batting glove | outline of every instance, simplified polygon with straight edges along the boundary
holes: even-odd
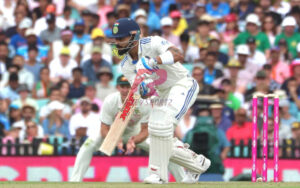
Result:
[[[138,68],[145,69],[146,69],[152,72],[156,70],[157,68],[158,70],[157,63],[157,62],[155,58],[151,58],[147,56],[143,56],[138,63]]]

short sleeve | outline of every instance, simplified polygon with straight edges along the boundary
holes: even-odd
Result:
[[[161,54],[165,52],[172,46],[173,46],[175,45],[166,40],[161,37],[157,36],[153,36],[155,37],[151,37],[151,49],[155,49],[159,55],[160,54]]]
[[[102,106],[100,114],[100,118],[101,122],[107,124],[107,125],[111,125],[112,124],[114,120],[114,116],[112,114],[110,109],[109,108],[114,105],[110,104],[110,102],[111,101],[107,100],[109,98],[106,98],[106,100],[104,100],[104,102]]]

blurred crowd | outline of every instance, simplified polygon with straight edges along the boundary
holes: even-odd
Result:
[[[191,71],[191,75],[196,79],[200,87],[198,102],[189,111],[176,128],[176,135],[182,139],[187,139],[190,131],[196,131],[195,126],[208,120],[214,125],[219,144],[216,150],[223,160],[228,154],[231,138],[238,144],[242,140],[246,144],[251,137],[251,128],[252,96],[259,93],[263,94],[274,93],[280,97],[280,139],[294,139],[300,145],[300,27],[300,0],[147,0],[0,0],[0,135],[4,141],[18,139],[29,142],[34,138],[57,137],[73,137],[77,139],[91,135],[99,123],[99,114],[102,103],[106,96],[116,91],[114,79],[121,73],[117,65],[123,59],[113,53],[114,47],[111,43],[112,26],[117,19],[127,17],[134,19],[140,26],[143,37],[159,35],[173,43],[184,55],[184,66]],[[270,109],[269,140],[273,138],[272,114]],[[262,135],[262,116],[259,116],[259,135]],[[262,102],[259,102],[258,113],[262,112]]]

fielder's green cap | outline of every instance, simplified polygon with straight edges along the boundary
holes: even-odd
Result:
[[[122,75],[118,77],[117,80],[117,85],[130,85],[130,84],[127,78],[123,75]]]

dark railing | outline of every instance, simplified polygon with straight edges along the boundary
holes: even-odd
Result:
[[[56,138],[48,139],[50,138],[45,139],[37,138],[33,139],[32,142],[23,142],[21,143],[19,139],[15,139],[13,143],[10,139],[5,143],[3,143],[3,138],[0,137],[0,156],[35,156],[42,155],[37,151],[39,151],[41,144],[41,143],[45,143],[49,144],[53,146],[53,152],[50,156],[72,156],[76,155],[79,150],[81,146],[84,142],[86,138],[77,139],[73,138],[69,139],[65,137],[66,138]],[[139,149],[138,149],[131,155],[145,155],[147,154],[143,151]],[[93,155],[98,155],[100,156],[105,155],[99,151],[95,151]],[[114,153],[115,155],[119,155],[120,154],[117,149],[116,149]]]
[[[279,146],[279,154],[280,158],[285,159],[300,159],[300,145],[296,145],[296,141],[293,139],[284,139],[280,145]],[[233,158],[251,158],[252,154],[252,141],[251,139],[245,144],[243,140],[241,140],[238,145],[237,143],[236,145],[235,140],[231,140],[231,144],[230,151],[228,154],[228,157]],[[257,158],[261,158],[262,156],[262,144],[261,140],[258,139],[257,144]],[[269,141],[268,146],[268,158],[273,158],[273,143]]]
[[[47,143],[53,145],[53,152],[52,156],[72,156],[76,155],[79,150],[80,146],[84,143],[85,139],[83,138],[78,140],[74,138],[70,139],[66,138],[40,139],[37,138],[32,140],[32,142],[28,143],[21,143],[17,138],[13,143],[10,139],[5,143],[2,142],[2,138],[0,138],[0,156],[35,156],[39,155],[38,151],[41,143]],[[239,144],[235,144],[235,140],[231,140],[231,146],[227,157],[234,158],[251,158],[252,152],[251,143],[250,139],[246,144],[242,139]],[[300,159],[300,145],[296,145],[295,140],[289,139],[290,140],[285,140],[280,144],[280,148],[279,152],[280,158],[289,159]],[[257,157],[260,158],[262,157],[262,144],[259,139],[257,142]],[[273,157],[273,143],[269,142],[268,149],[268,157],[271,158]],[[147,155],[146,153],[138,149],[133,155]],[[105,155],[98,151],[93,154],[101,156]],[[115,151],[115,155],[119,154],[117,148]]]

